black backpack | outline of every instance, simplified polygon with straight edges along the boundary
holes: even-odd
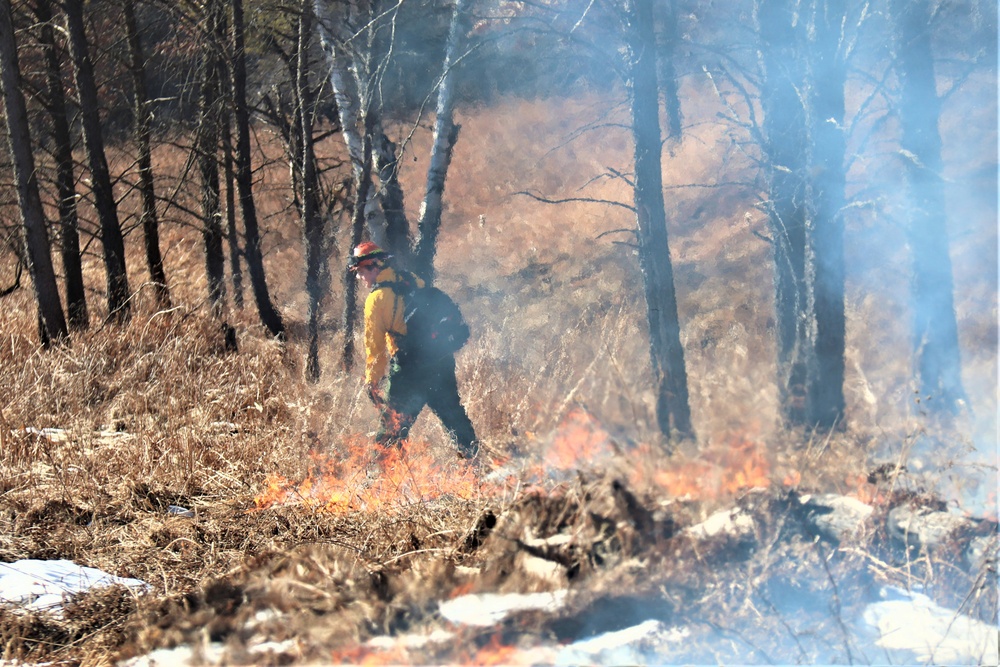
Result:
[[[397,337],[401,356],[413,360],[434,360],[453,354],[462,348],[470,338],[470,330],[457,304],[444,291],[432,286],[419,287],[415,275],[397,270],[397,282],[377,283],[373,288],[391,287],[403,300],[407,335]]]

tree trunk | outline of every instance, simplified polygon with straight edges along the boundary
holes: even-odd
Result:
[[[657,393],[657,419],[660,430],[668,438],[676,437],[685,438],[694,436],[690,415],[685,360],[680,338],[680,328],[667,232],[662,185],[661,141],[658,90],[651,0],[629,0],[625,3],[628,59],[628,88],[630,93],[635,154],[635,178],[634,195],[639,235],[639,258],[643,277],[649,327],[651,362]]]
[[[356,201],[352,215],[351,248],[355,247],[362,241],[365,224],[365,206],[371,186],[371,146],[374,121],[366,115],[362,155],[366,156],[356,177]],[[342,363],[345,371],[349,372],[353,366],[355,350],[354,341],[354,333],[357,317],[356,313],[357,285],[356,275],[349,271],[344,271],[344,288],[345,300],[344,323],[344,345]]]
[[[134,0],[122,0],[126,32],[130,56],[129,64],[133,82],[134,94],[135,133],[138,151],[139,187],[142,203],[141,224],[143,231],[146,260],[157,303],[162,308],[170,308],[170,298],[160,249],[155,190],[151,159],[152,115],[148,98],[145,74],[145,57],[143,53],[134,10]]]
[[[70,329],[83,330],[89,327],[89,317],[82,269],[75,185],[73,145],[67,111],[61,68],[61,59],[55,36],[50,0],[38,0],[34,5],[36,17],[41,27],[40,38],[45,55],[47,108],[52,124],[52,135],[53,151],[56,164],[57,206],[59,217],[59,243],[66,290],[67,315]]]
[[[807,397],[809,369],[814,366],[813,311],[807,256],[807,187],[806,180],[809,140],[804,101],[798,93],[804,86],[803,32],[795,11],[799,4],[794,0],[757,0],[755,11],[760,42],[761,63],[764,75],[761,87],[761,100],[765,138],[764,151],[768,165],[769,194],[768,211],[773,243],[775,274],[775,312],[777,325],[779,398],[783,417],[787,423],[801,425],[808,423]]]
[[[226,226],[231,275],[233,286],[234,302],[237,309],[242,310],[244,306],[244,294],[241,258],[242,252],[240,248],[236,216],[234,164],[232,154],[230,112],[231,105],[227,104],[222,116],[223,171],[226,185]]]
[[[70,49],[80,101],[80,114],[86,151],[90,168],[95,207],[100,223],[104,261],[107,273],[107,292],[109,317],[119,322],[127,321],[131,315],[124,243],[105,152],[99,113],[99,100],[86,38],[83,14],[83,0],[63,0],[62,4],[66,18]]]
[[[829,429],[842,422],[845,405],[843,389],[845,342],[845,276],[844,255],[845,149],[844,122],[846,73],[840,33],[846,16],[845,0],[815,0],[815,5],[810,53],[811,105],[810,124],[812,132],[813,153],[811,186],[814,205],[811,246],[815,264],[814,286],[816,331],[816,372],[809,378],[809,425]]]
[[[80,102],[80,114],[86,152],[90,168],[94,203],[100,225],[104,261],[107,275],[107,293],[109,317],[119,322],[127,321],[131,315],[124,243],[105,152],[99,113],[99,100],[86,38],[83,14],[83,0],[63,0],[62,5],[66,17],[68,37]]]
[[[965,397],[961,379],[961,367],[957,325],[953,297],[953,281],[946,222],[939,129],[940,101],[936,93],[934,62],[931,48],[928,1],[924,0],[891,0],[890,5],[893,22],[897,74],[901,84],[901,99],[898,107],[901,129],[901,156],[905,164],[910,207],[908,233],[913,263],[912,301],[914,362],[923,408],[934,411],[957,411]]]
[[[23,98],[11,8],[9,0],[0,0],[0,80],[2,84],[9,145],[17,186],[17,192],[25,235],[25,248],[39,310],[41,341],[59,341],[68,339],[67,327],[61,304],[52,263],[45,219],[36,178],[26,106]]]
[[[255,301],[262,322],[274,337],[284,339],[285,327],[280,314],[272,303],[267,287],[259,229],[252,187],[250,127],[249,111],[247,102],[243,4],[242,0],[232,0],[232,66],[231,71],[233,94],[232,105],[237,134],[236,153],[236,178],[245,229],[245,254]]]
[[[327,290],[326,273],[322,264],[325,257],[324,228],[323,219],[319,212],[318,191],[318,177],[315,158],[313,133],[315,114],[315,101],[309,79],[310,68],[309,49],[313,27],[313,17],[312,0],[301,0],[296,71],[296,95],[301,136],[299,141],[300,155],[301,212],[306,244],[306,288],[309,300],[308,307],[308,329],[309,343],[306,373],[307,380],[317,382],[321,371],[319,361],[319,329],[322,300]]]
[[[421,207],[421,214],[418,224],[418,236],[414,252],[413,269],[429,283],[434,281],[434,260],[443,207],[443,194],[453,149],[460,127],[453,121],[455,63],[461,43],[464,39],[468,29],[467,0],[456,0],[453,9],[442,72],[439,84],[436,114],[425,195]]]
[[[372,34],[378,22],[373,16],[362,22],[358,16],[355,3],[333,2],[329,0],[315,0],[314,4],[318,26],[329,65],[329,77],[337,107],[341,130],[352,163],[355,183],[361,180],[360,172],[367,159],[373,162],[378,171],[381,186],[376,194],[370,191],[364,207],[365,222],[370,238],[395,256],[398,263],[405,266],[410,262],[409,223],[405,214],[403,191],[398,179],[398,157],[395,147],[385,134],[378,112],[366,91],[374,86],[371,73],[364,58],[354,56],[345,43],[348,39],[355,45],[362,40],[353,38],[352,24],[365,23],[368,27],[367,61],[375,60],[376,47]],[[372,148],[373,156],[363,156],[363,147],[366,142],[359,129],[361,107],[365,108],[366,126],[371,127],[374,134],[367,142]]]
[[[218,36],[221,23],[222,6],[218,0],[209,0],[204,7],[207,38],[203,47],[198,126],[196,140],[196,153],[201,183],[201,203],[203,219],[203,235],[209,300],[214,318],[222,318],[225,311],[225,263],[221,214],[219,168],[217,156],[220,130],[218,118],[222,112],[220,102],[220,59],[212,36]]]
[[[408,220],[405,212],[404,193],[399,180],[399,157],[396,146],[381,129],[377,129],[373,142],[373,161],[380,181],[380,193],[379,202],[385,221],[386,249],[395,256],[401,265],[408,266],[411,260],[411,245]],[[374,127],[381,128],[381,123],[375,123]]]
[[[681,138],[682,131],[682,120],[678,86],[676,75],[675,60],[676,47],[679,41],[677,26],[676,5],[678,0],[665,0],[666,15],[663,22],[662,56],[660,60],[663,73],[663,92],[665,100],[667,123],[667,138],[676,140]]]

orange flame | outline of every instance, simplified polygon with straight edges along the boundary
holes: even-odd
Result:
[[[867,479],[867,475],[861,474],[849,475],[844,479],[848,490],[848,495],[852,495],[862,502],[869,505],[876,504],[884,501],[884,497],[879,491],[876,485],[869,483]]]
[[[556,429],[550,445],[544,454],[545,464],[550,468],[561,470],[570,470],[578,468],[584,463],[592,464],[611,457],[616,453],[612,438],[608,431],[604,429],[599,420],[585,409],[575,405],[563,418]]]
[[[310,471],[304,480],[297,483],[279,475],[270,475],[265,482],[266,489],[255,499],[255,509],[264,509],[278,506],[299,505],[316,510],[341,514],[362,510],[375,511],[402,507],[435,499],[448,495],[470,500],[490,488],[479,481],[473,468],[457,458],[445,463],[439,461],[426,443],[407,441],[402,448],[382,448],[361,437],[346,441],[342,456],[312,452]]]
[[[796,487],[800,485],[802,480],[801,470],[793,469],[788,472],[783,480],[783,485],[787,487]]]
[[[401,665],[410,663],[408,654],[404,648],[396,647],[389,649],[379,649],[363,646],[356,646],[349,649],[335,651],[331,657],[331,664],[344,664],[376,666],[387,665]]]
[[[770,466],[763,447],[754,442],[735,437],[730,439],[727,446],[720,451],[708,452],[703,460],[678,462],[653,474],[652,481],[674,497],[705,500],[736,493],[749,488],[770,486]]]
[[[482,666],[493,666],[525,664],[523,660],[518,660],[520,651],[514,647],[502,644],[501,638],[498,634],[493,636],[488,644],[480,649],[467,664]]]

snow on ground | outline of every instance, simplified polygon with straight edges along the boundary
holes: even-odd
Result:
[[[855,639],[864,647],[864,655],[874,663],[909,664],[998,665],[998,628],[937,605],[927,595],[886,586],[880,593],[880,600],[870,603],[857,623]],[[0,603],[33,610],[58,613],[67,597],[93,588],[118,584],[142,590],[148,586],[143,581],[115,576],[97,569],[80,566],[68,560],[23,560],[12,563],[0,563]],[[656,664],[675,651],[691,633],[686,627],[670,627],[651,619],[633,627],[589,637],[564,646],[540,646],[527,650],[520,656],[551,664]],[[550,593],[465,595],[439,604],[442,617],[455,624],[485,627],[497,624],[510,615],[527,610],[557,611],[566,604],[566,590]],[[212,644],[195,648],[183,647],[158,651],[124,663],[130,667],[160,667],[201,664],[214,665],[226,663],[224,646]],[[411,648],[452,638],[452,633],[439,629],[424,638],[381,637],[369,643],[384,649],[394,645]],[[293,649],[289,642],[256,646],[253,653],[281,654]]]
[[[512,594],[481,594],[465,595],[440,603],[439,609],[443,617],[454,623],[486,627],[495,625],[514,612],[535,609],[550,611],[555,611],[563,606],[567,592],[562,590],[550,593]]]
[[[881,649],[882,655],[869,657],[887,658],[891,664],[994,665],[998,665],[998,628],[940,606],[922,593],[907,591],[893,587],[884,587],[881,592],[882,600],[869,604],[863,615],[864,627],[874,634],[875,645]]]
[[[36,611],[59,612],[64,601],[69,597],[96,587],[104,587],[116,584],[138,589],[145,589],[148,585],[141,580],[118,577],[94,568],[84,567],[67,560],[20,560],[12,563],[0,563],[0,604],[10,604]]]

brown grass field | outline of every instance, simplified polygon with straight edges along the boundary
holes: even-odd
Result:
[[[64,558],[150,583],[142,597],[115,588],[82,596],[58,619],[0,608],[0,659],[105,665],[158,647],[224,641],[231,665],[264,660],[245,651],[254,637],[296,641],[297,650],[272,662],[482,663],[490,634],[468,634],[448,653],[373,655],[361,646],[369,637],[419,629],[433,601],[460,591],[545,589],[543,584],[505,569],[510,547],[473,539],[485,516],[525,515],[533,502],[596,508],[605,500],[608,480],[621,480],[650,507],[684,499],[675,521],[696,523],[753,487],[841,492],[877,504],[886,490],[865,481],[876,462],[907,463],[944,496],[963,499],[968,514],[996,519],[997,306],[996,99],[987,99],[973,114],[951,106],[943,122],[956,302],[969,411],[947,425],[924,418],[912,390],[907,325],[908,254],[891,206],[858,207],[848,220],[848,413],[843,431],[808,436],[781,429],[777,414],[769,246],[751,232],[766,233],[753,166],[714,116],[720,109],[710,85],[688,84],[684,92],[687,135],[663,153],[670,231],[696,438],[668,457],[656,432],[640,278],[625,209],[590,203],[545,205],[515,192],[631,201],[626,184],[605,176],[609,167],[628,170],[631,147],[621,110],[599,96],[503,102],[489,109],[460,109],[461,136],[450,169],[437,263],[440,285],[456,297],[474,329],[474,339],[459,355],[459,385],[492,467],[518,471],[500,480],[456,461],[437,421],[426,414],[418,422],[407,459],[373,484],[363,481],[376,414],[364,395],[358,365],[350,375],[340,369],[341,270],[350,229],[341,220],[330,264],[334,288],[325,303],[321,381],[304,381],[306,307],[303,246],[275,140],[259,129],[260,152],[273,160],[258,172],[269,287],[292,335],[285,345],[267,339],[247,291],[247,309],[231,312],[241,350],[230,355],[208,313],[200,232],[175,209],[164,212],[162,234],[174,309],[155,311],[145,280],[139,229],[127,237],[136,315],[126,327],[102,324],[104,275],[97,241],[90,244],[86,266],[92,322],[66,346],[43,352],[38,346],[33,295],[27,286],[4,298],[0,340],[0,561]],[[659,577],[639,577],[624,557],[616,567],[583,569],[577,584],[595,597],[623,589],[645,594],[671,577],[688,591],[707,591],[718,573],[696,559],[670,569],[673,553],[637,539],[621,552],[660,565]],[[430,133],[419,127],[406,147],[403,178],[411,220],[418,210]],[[870,152],[851,169],[850,186],[858,194],[893,175],[891,154]],[[185,157],[165,148],[157,156],[157,173],[179,173]],[[13,256],[0,255],[0,286],[13,282]],[[123,221],[134,225],[134,200],[123,197]],[[194,520],[167,514],[169,504],[194,510]],[[131,162],[123,148],[111,162],[119,173]],[[732,601],[692,594],[704,608]],[[972,79],[966,99],[990,88]],[[954,586],[959,599],[970,590],[972,578]],[[339,151],[336,138],[321,149],[329,156]],[[747,186],[687,187],[738,181]]]

